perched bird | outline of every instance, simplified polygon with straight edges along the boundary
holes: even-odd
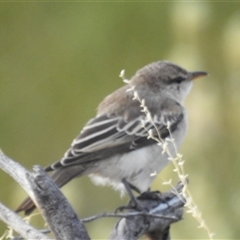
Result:
[[[200,71],[189,72],[179,66],[167,61],[158,61],[145,66],[136,72],[127,84],[106,97],[98,106],[97,115],[88,122],[77,137],[73,141],[69,149],[61,160],[54,163],[45,169],[47,171],[53,171],[52,178],[57,185],[61,187],[74,178],[83,175],[88,175],[96,184],[109,185],[113,186],[116,190],[123,190],[126,182],[134,189],[138,190],[141,193],[148,190],[152,182],[156,176],[169,162],[169,154],[176,154],[174,146],[169,144],[167,152],[162,153],[163,149],[158,144],[156,140],[149,138],[149,134],[164,141],[171,132],[171,136],[174,140],[175,147],[178,148],[182,142],[186,132],[187,126],[186,112],[183,103],[192,86],[192,80],[208,74],[206,72]],[[35,208],[34,204],[29,197],[19,207],[16,211],[24,211],[28,214]],[[147,114],[142,110],[141,103],[147,108]]]

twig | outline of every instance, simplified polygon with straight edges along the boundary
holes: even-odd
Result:
[[[180,220],[177,217],[164,215],[157,214],[153,214],[146,212],[137,212],[119,213],[106,213],[105,212],[92,216],[82,219],[82,223],[83,222],[87,223],[98,219],[107,217],[116,218],[125,218],[137,216],[144,216],[156,218],[166,219],[175,221]]]
[[[20,217],[15,213],[0,203],[0,219],[4,222],[11,228],[12,228],[19,234],[23,237],[27,239],[34,239],[38,240],[45,239],[47,240],[51,238],[49,238],[45,235],[41,233],[37,230],[28,224]]]

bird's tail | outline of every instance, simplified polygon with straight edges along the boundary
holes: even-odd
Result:
[[[55,170],[54,171],[51,177],[52,179],[59,188],[60,188],[74,178],[78,176],[84,175],[83,174],[85,169],[80,165],[76,165],[76,166],[65,167],[61,169]],[[29,215],[36,207],[34,203],[30,197],[29,197],[25,199],[21,204],[15,211],[15,212],[19,212],[24,211],[25,215]],[[49,168],[44,169],[49,172],[50,168]]]

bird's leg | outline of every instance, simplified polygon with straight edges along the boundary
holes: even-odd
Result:
[[[120,211],[127,209],[135,209],[139,211],[144,211],[144,210],[139,203],[139,202],[135,196],[134,197],[133,191],[135,191],[139,194],[141,194],[140,190],[136,187],[130,183],[124,178],[123,177],[122,182],[123,184],[129,197],[130,197],[130,201],[128,205],[127,206],[123,206],[119,207],[115,210],[115,212]]]
[[[140,196],[141,192],[137,187],[136,187],[130,183],[128,182],[124,179],[125,180],[122,180],[122,181],[125,187],[126,189],[126,186],[124,182],[123,182],[124,181],[129,185],[130,189],[130,192],[132,190],[139,194]]]
[[[125,179],[123,177],[122,182],[123,184],[126,190],[126,191],[128,194],[133,205],[134,206],[138,207],[137,206],[139,205],[135,196],[134,195],[132,190],[135,190],[136,192],[136,188],[138,193],[139,191],[136,187],[131,184]]]
[[[143,200],[144,199],[149,199],[156,200],[160,199],[161,193],[160,191],[151,191],[151,190],[149,187],[146,192],[142,192],[136,187],[130,183],[125,179],[123,177],[122,182],[127,192],[134,207],[135,206],[139,206],[139,204],[137,200],[137,198]],[[136,198],[133,194],[133,191],[137,192],[140,195]]]

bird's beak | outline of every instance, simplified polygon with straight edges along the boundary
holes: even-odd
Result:
[[[193,80],[198,78],[201,77],[208,75],[208,73],[203,71],[196,71],[194,72],[190,72],[190,80]]]

